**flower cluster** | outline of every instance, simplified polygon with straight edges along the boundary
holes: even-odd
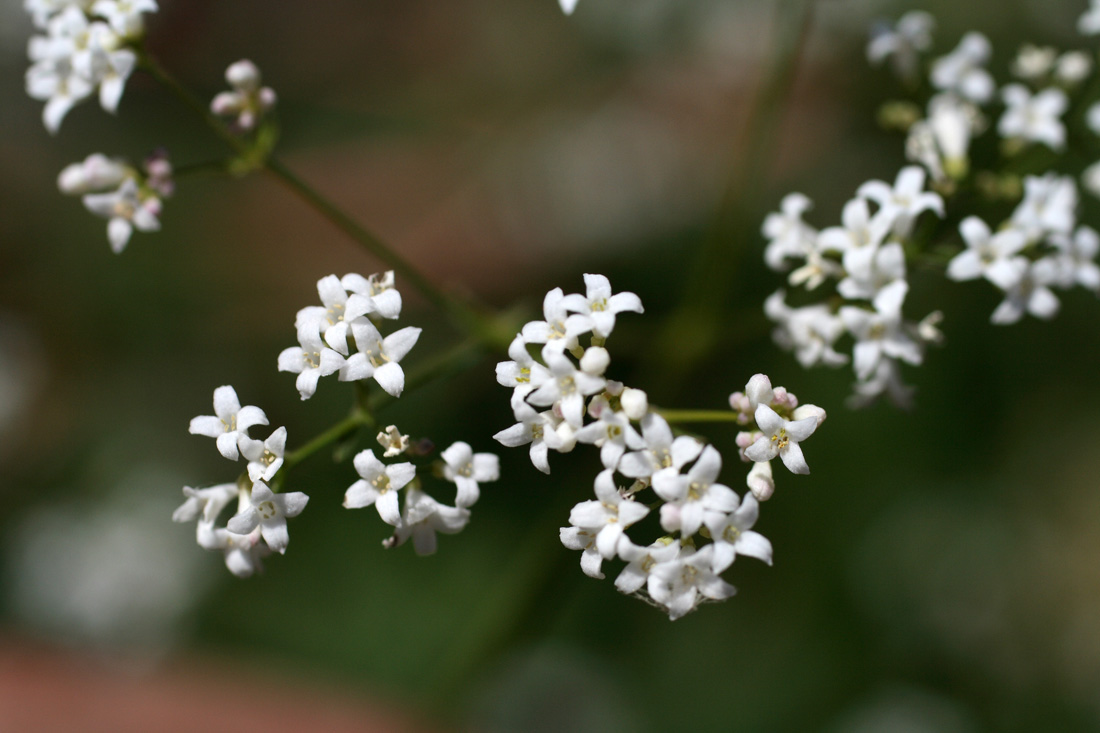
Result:
[[[509,448],[529,444],[533,465],[549,474],[548,451],[569,452],[580,442],[599,447],[603,468],[594,481],[595,499],[577,504],[570,514],[570,526],[561,528],[560,539],[567,548],[582,551],[581,568],[590,577],[603,578],[602,562],[616,558],[627,563],[616,579],[616,587],[624,593],[635,594],[668,611],[671,619],[679,618],[706,600],[722,600],[736,591],[720,577],[739,553],[771,562],[771,544],[752,529],[758,515],[758,499],[768,499],[774,488],[769,460],[778,457],[795,473],[809,473],[799,445],[824,421],[825,411],[811,405],[799,407],[795,398],[783,389],[773,390],[767,377],[757,374],[743,392],[730,396],[739,423],[747,428],[737,439],[743,461],[756,462],[746,481],[752,492],[743,498],[718,480],[723,461],[717,449],[685,434],[676,436],[666,418],[649,406],[647,393],[604,378],[611,359],[605,345],[620,311],[643,312],[641,300],[633,292],[613,295],[607,277],[585,274],[586,294],[565,295],[559,288],[549,292],[544,301],[544,320],[528,323],[512,343],[508,360],[497,365],[498,382],[513,389],[511,401],[517,423],[494,437]],[[636,545],[624,531],[646,518],[657,505],[660,528],[666,533],[651,544]],[[639,500],[640,493],[651,490],[655,496],[654,506]],[[585,348],[579,341],[587,335],[589,343]]]
[[[384,320],[396,320],[400,315],[403,300],[394,286],[394,275],[391,271],[367,278],[349,273],[342,278],[330,275],[318,281],[317,286],[322,305],[303,308],[298,312],[295,323],[299,345],[283,350],[278,357],[278,370],[299,374],[295,384],[303,400],[310,398],[316,390],[320,377],[338,374],[341,381],[355,381],[372,378],[390,395],[398,397],[404,389],[405,377],[400,361],[414,346],[421,332],[421,328],[405,327],[383,338],[378,328]]]
[[[225,78],[234,91],[218,93],[211,103],[211,111],[217,115],[234,117],[234,127],[240,131],[249,131],[255,128],[259,120],[275,106],[276,94],[270,87],[261,86],[261,74],[255,64],[248,60],[241,60],[230,65],[226,70]]]
[[[32,98],[46,102],[43,114],[44,126],[52,133],[56,133],[69,109],[98,91],[102,109],[112,113],[116,111],[127,80],[137,63],[137,56],[132,47],[144,34],[144,14],[158,10],[156,0],[25,0],[25,5],[37,28],[45,33],[31,37],[27,54],[32,64],[26,73],[26,91]]]
[[[196,417],[190,422],[189,433],[215,438],[217,449],[227,459],[237,461],[243,455],[248,461],[245,473],[235,482],[199,489],[184,487],[185,501],[171,517],[178,522],[197,521],[196,541],[203,549],[222,551],[229,570],[239,577],[248,577],[262,568],[261,559],[272,552],[285,553],[289,540],[286,519],[298,515],[306,506],[309,497],[302,492],[274,493],[271,486],[283,465],[287,433],[285,427],[278,428],[262,441],[250,438],[247,431],[255,426],[269,425],[264,411],[254,406],[241,406],[235,390],[230,386],[221,386],[214,391],[214,415]],[[235,498],[238,502],[236,514],[223,526],[217,526],[218,517]]]
[[[58,185],[61,192],[68,195],[80,195],[84,205],[89,211],[108,220],[107,234],[111,248],[117,255],[126,247],[135,229],[146,232],[157,231],[160,227],[161,200],[173,193],[172,167],[165,152],[158,151],[146,159],[140,171],[124,161],[110,158],[100,153],[91,154],[84,161],[67,166],[58,176]]]
[[[1041,161],[1065,152],[1067,135],[1064,119],[1081,84],[1094,71],[1090,54],[1025,45],[1012,67],[1019,81],[999,86],[987,68],[993,50],[984,35],[972,31],[949,53],[930,62],[927,73],[933,93],[922,110],[911,103],[890,103],[883,108],[882,120],[907,132],[905,152],[914,165],[902,168],[893,184],[869,180],[843,209],[841,226],[818,230],[802,219],[812,204],[806,196],[791,193],[764,222],[765,262],[776,271],[789,271],[788,284],[812,291],[829,282],[821,300],[791,307],[782,289],[767,300],[764,311],[778,326],[774,335],[780,345],[793,351],[803,366],[840,366],[850,360],[836,345],[846,333],[852,336],[851,360],[857,378],[852,403],[865,405],[883,394],[904,405],[912,390],[901,382],[900,363],[921,364],[926,344],[940,340],[938,311],[920,322],[905,319],[902,310],[909,288],[906,268],[914,261],[944,265],[950,280],[986,279],[1005,294],[991,317],[995,324],[1013,324],[1026,313],[1042,318],[1052,318],[1060,304],[1052,289],[1081,285],[1100,294],[1100,271],[1095,263],[1100,237],[1092,228],[1077,225],[1078,190],[1074,179],[1044,164],[1040,170],[1022,170],[1022,151],[1041,148]],[[921,52],[931,48],[932,17],[916,10],[872,37],[867,54],[874,63],[891,59],[898,74],[912,82],[921,74]],[[1014,212],[993,231],[985,214],[952,208],[976,199],[992,204],[1015,203]],[[992,170],[973,170],[972,150],[990,128],[1000,137]],[[1086,187],[1100,195],[1100,166],[1082,176]],[[1100,136],[1100,103],[1087,112],[1088,125]],[[990,114],[999,114],[995,126],[986,121]],[[951,257],[936,261],[945,250]]]

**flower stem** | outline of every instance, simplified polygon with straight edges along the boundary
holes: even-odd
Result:
[[[669,423],[731,422],[737,422],[740,413],[729,410],[681,410],[657,408],[651,408]]]
[[[143,49],[139,49],[139,65],[203,120],[239,157],[245,170],[259,166],[275,180],[333,224],[368,252],[391,268],[404,280],[408,281],[430,302],[449,316],[461,330],[494,348],[506,348],[510,340],[492,314],[483,312],[441,290],[402,256],[273,156],[264,155],[258,159],[257,152],[247,139],[237,135],[224,121],[212,113],[204,102],[183,86],[153,57]]]
[[[313,454],[331,444],[341,440],[369,422],[369,415],[357,409],[351,415],[322,432],[296,450],[285,455],[282,471],[290,471],[295,466]]]

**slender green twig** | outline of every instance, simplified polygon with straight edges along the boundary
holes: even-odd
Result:
[[[739,413],[729,410],[684,410],[657,408],[652,408],[669,423],[734,422],[739,418]]]

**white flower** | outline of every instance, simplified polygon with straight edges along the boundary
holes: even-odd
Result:
[[[1020,276],[1019,268],[1013,263],[1018,253],[1027,245],[1027,239],[1022,231],[1013,228],[1003,229],[993,236],[984,221],[975,216],[965,218],[960,225],[960,230],[967,245],[966,249],[949,262],[946,272],[948,278],[961,281],[984,277],[1002,290],[1012,287]]]
[[[391,334],[383,339],[375,326],[368,321],[357,321],[352,324],[352,332],[358,351],[347,359],[346,363],[340,370],[340,381],[353,381],[373,377],[383,390],[394,397],[399,397],[404,388],[405,380],[404,372],[399,363],[417,342],[422,329],[415,327],[406,327]]]
[[[924,165],[935,179],[942,181],[949,177],[962,178],[969,169],[968,151],[971,137],[979,128],[979,116],[975,106],[951,94],[938,94],[929,101],[927,119],[919,121],[911,127],[906,143],[906,154],[909,159]]]
[[[820,233],[817,246],[826,251],[835,251],[843,253],[851,250],[863,248],[877,248],[889,232],[893,223],[893,213],[884,209],[879,211],[872,217],[866,199],[856,198],[849,201],[845,206],[842,213],[842,227],[829,227]]]
[[[380,274],[373,274],[366,278],[354,273],[346,274],[341,280],[341,285],[348,291],[368,298],[370,303],[368,314],[375,314],[386,319],[397,319],[400,315],[402,304],[402,298],[399,291],[395,289],[395,273],[391,270]]]
[[[265,542],[271,550],[281,553],[285,553],[289,540],[286,518],[296,516],[302,512],[308,501],[308,496],[301,492],[274,494],[264,482],[258,481],[253,484],[248,505],[241,508],[238,514],[229,520],[227,528],[231,533],[247,535],[258,527]]]
[[[499,478],[499,458],[493,453],[473,453],[471,446],[463,441],[457,441],[442,452],[441,456],[445,462],[444,471],[444,478],[455,483],[457,487],[456,505],[461,508],[472,506],[478,499],[480,494],[479,483],[495,481]]]
[[[630,420],[624,412],[614,412],[609,409],[603,409],[596,420],[576,431],[576,440],[581,443],[593,444],[601,448],[601,461],[606,469],[613,469],[617,467],[620,459],[627,449],[639,450],[645,447],[645,442],[632,426]]]
[[[437,550],[436,533],[454,534],[462,530],[469,521],[470,513],[468,509],[442,505],[430,496],[415,488],[409,488],[406,494],[405,508],[400,522],[395,529],[394,536],[383,542],[383,546],[389,548],[403,544],[411,536],[417,555],[431,555]]]
[[[273,107],[276,101],[275,91],[268,87],[261,87],[260,71],[250,60],[242,60],[232,64],[227,68],[225,76],[228,83],[233,88],[233,92],[221,92],[211,101],[211,110],[214,114],[235,117],[235,123],[238,128],[245,131],[253,129],[263,115]]]
[[[991,322],[1000,325],[1012,324],[1020,320],[1025,312],[1042,319],[1050,319],[1057,313],[1060,303],[1049,287],[1058,281],[1061,267],[1055,258],[1048,257],[1029,263],[1022,258],[1014,262],[1019,269],[1019,276],[1015,284],[1007,290],[1005,299],[994,311],[991,317]]]
[[[1100,249],[1100,234],[1089,226],[1080,226],[1072,238],[1064,235],[1053,235],[1050,240],[1058,250],[1055,258],[1059,265],[1058,285],[1065,288],[1078,284],[1100,294],[1100,270],[1095,261],[1097,254]]]
[[[970,32],[963,37],[956,49],[949,54],[936,60],[932,66],[930,81],[937,89],[954,92],[965,98],[980,104],[987,102],[991,99],[995,88],[993,78],[983,67],[989,60],[991,53],[991,47],[988,39],[982,33]]]
[[[100,194],[88,194],[83,197],[83,204],[90,212],[108,219],[108,238],[112,249],[116,254],[121,253],[126,246],[135,228],[141,231],[156,231],[160,229],[159,215],[161,210],[160,200],[155,196],[140,191],[137,182],[132,178],[127,178],[115,192]]]
[[[298,374],[296,385],[302,400],[308,399],[315,393],[320,377],[330,375],[344,368],[346,362],[343,356],[327,346],[321,341],[317,327],[307,322],[298,325],[299,346],[285,348],[278,356],[278,370]]]
[[[321,335],[328,345],[343,355],[348,356],[348,332],[351,324],[372,310],[371,297],[353,293],[350,298],[340,280],[334,275],[328,275],[317,282],[318,293],[324,307],[323,311],[317,309],[315,319]]]
[[[1090,0],[1090,7],[1080,16],[1077,26],[1079,32],[1083,35],[1096,35],[1100,34],[1100,0]]]
[[[569,519],[571,525],[582,529],[595,536],[595,548],[605,560],[615,556],[619,543],[625,529],[646,516],[650,512],[646,506],[632,499],[623,497],[614,482],[612,469],[606,469],[597,475],[594,484],[597,500],[578,503],[572,510]]]
[[[620,398],[620,402],[622,410],[629,419],[639,421],[644,418],[648,411],[648,395],[642,390],[628,387],[623,389]]]
[[[158,8],[156,0],[96,0],[92,6],[93,14],[106,19],[114,31],[123,37],[134,38],[141,36],[144,31],[143,13],[150,12],[156,12]]]
[[[731,565],[737,555],[755,557],[771,565],[773,550],[771,542],[758,533],[751,530],[757,520],[759,512],[759,504],[753,494],[748,494],[729,514],[712,515],[706,524],[714,541],[714,571],[720,573]],[[764,462],[757,465],[770,465]]]
[[[809,469],[799,444],[810,436],[818,426],[817,418],[809,417],[793,421],[787,421],[766,405],[758,405],[755,415],[757,424],[762,434],[754,443],[745,450],[746,457],[755,462],[769,461],[778,455],[793,474],[809,474]]]
[[[615,580],[615,585],[621,592],[629,594],[637,592],[646,584],[650,572],[656,565],[674,560],[679,554],[679,543],[668,538],[660,540],[646,547],[635,546],[627,537],[623,536],[619,543],[618,550],[619,556],[628,563]]]
[[[837,291],[844,297],[852,300],[873,298],[884,288],[894,282],[905,280],[906,274],[905,254],[901,243],[893,242],[877,249],[865,248],[851,250],[845,253],[843,260],[847,276],[837,284]]]
[[[722,466],[720,453],[712,446],[707,446],[686,474],[680,474],[677,468],[671,467],[655,472],[652,477],[653,490],[666,502],[661,508],[661,525],[667,531],[680,531],[683,537],[693,535],[705,521],[733,510],[738,506],[736,494],[727,486],[716,482]]]
[[[872,373],[883,358],[899,358],[911,364],[919,364],[923,357],[921,346],[910,337],[904,329],[901,314],[901,306],[909,287],[904,281],[897,281],[882,290],[873,301],[874,312],[852,306],[845,306],[840,309],[841,318],[856,340],[853,351],[853,366],[859,379],[864,380]]]
[[[263,441],[252,439],[246,436],[242,436],[239,441],[240,453],[249,461],[247,468],[250,480],[254,482],[261,481],[269,482],[283,465],[287,432],[285,427],[280,427],[271,433],[269,437]]]
[[[1078,197],[1074,179],[1068,176],[1058,176],[1054,173],[1049,173],[1041,177],[1027,176],[1024,180],[1024,198],[1012,214],[1012,223],[1024,231],[1030,242],[1040,241],[1050,234],[1070,234],[1076,225],[1076,208]]]
[[[589,332],[592,326],[590,318],[580,314],[568,314],[565,297],[561,288],[555,288],[546,294],[543,305],[545,321],[533,321],[525,324],[521,332],[523,339],[529,343],[553,344],[561,349],[572,349],[577,345],[579,335]]]
[[[762,232],[769,241],[766,247],[764,256],[765,262],[771,269],[778,271],[786,269],[785,259],[790,258],[804,259],[815,250],[816,230],[803,221],[803,214],[813,206],[809,198],[799,193],[791,193],[784,197],[780,205],[780,212],[767,214],[762,227]]]
[[[220,386],[214,392],[213,404],[215,416],[200,416],[192,419],[189,428],[190,433],[216,438],[217,448],[222,455],[231,460],[237,460],[239,456],[238,443],[241,437],[247,437],[247,430],[256,425],[268,425],[268,420],[263,410],[254,406],[241,407],[233,386]]]
[[[195,520],[201,516],[203,521],[212,523],[229,503],[238,496],[239,490],[237,483],[227,483],[203,489],[196,489],[189,487],[183,487],[183,494],[187,497],[184,503],[175,510],[172,516],[173,522],[186,522]]]
[[[109,158],[102,154],[96,153],[88,156],[84,161],[66,166],[58,176],[58,187],[62,193],[70,195],[81,195],[118,187],[128,178],[133,176],[133,170],[123,162]]]
[[[578,0],[559,0],[560,5],[564,13],[568,15],[572,13],[576,6]]]
[[[893,186],[883,181],[875,180],[864,183],[857,191],[858,196],[875,202],[882,210],[890,212],[886,218],[891,218],[893,231],[899,238],[908,238],[919,215],[925,211],[933,211],[942,219],[944,215],[944,201],[938,194],[924,190],[926,175],[924,170],[915,166],[907,166],[900,171]]]
[[[867,377],[861,377],[861,381],[856,382],[853,387],[854,392],[848,399],[848,405],[854,409],[865,407],[871,405],[881,395],[886,394],[891,401],[899,407],[907,408],[911,406],[914,388],[903,383],[901,379],[899,363],[891,358],[881,358],[873,369],[873,373]]]
[[[807,368],[819,363],[831,366],[839,366],[847,363],[849,357],[834,350],[833,345],[846,331],[843,322],[824,305],[809,306],[793,309],[787,306],[784,301],[785,294],[781,289],[765,300],[765,314],[779,325],[773,332],[773,338],[781,347],[794,351],[796,358],[802,366]]]
[[[1091,165],[1083,172],[1081,177],[1082,183],[1086,190],[1094,196],[1100,198],[1100,161]]]
[[[384,464],[376,458],[372,450],[367,449],[357,454],[353,461],[356,470],[362,478],[347,489],[343,504],[346,508],[361,508],[374,504],[382,520],[390,525],[397,526],[401,520],[398,497],[399,490],[407,485],[415,476],[416,471],[412,463]]]
[[[1060,118],[1068,107],[1068,98],[1062,90],[1055,88],[1048,88],[1034,95],[1025,87],[1019,84],[1010,84],[1001,91],[1006,108],[998,123],[998,131],[1001,136],[1007,138],[1017,138],[1029,141],[1044,143],[1058,152],[1065,147],[1066,130]]]
[[[690,546],[682,547],[676,559],[660,563],[651,568],[647,581],[647,590],[652,599],[668,609],[670,620],[676,620],[692,610],[698,605],[700,595],[714,600],[720,600],[733,596],[737,590],[718,576],[714,569],[714,544],[696,551]]]
[[[206,550],[223,550],[226,567],[235,575],[242,578],[247,578],[262,569],[262,558],[270,554],[271,550],[261,539],[262,529],[258,527],[246,534],[238,534],[223,528],[217,528],[211,522],[199,521],[197,528],[197,540],[199,545]]]
[[[917,73],[920,52],[928,49],[932,43],[931,32],[935,25],[934,19],[929,13],[921,11],[909,11],[900,17],[893,29],[885,28],[877,30],[872,36],[866,50],[868,60],[873,64],[879,64],[890,57],[899,76],[906,79],[912,79]]]
[[[543,473],[549,474],[548,450],[571,450],[574,437],[568,441],[558,432],[559,424],[566,425],[549,410],[540,413],[524,402],[521,394],[513,394],[512,405],[518,423],[495,434],[493,438],[507,447],[515,447],[530,444],[529,454],[534,466]]]
[[[550,351],[544,353],[552,376],[545,381],[527,397],[529,403],[540,406],[550,406],[560,402],[561,413],[566,421],[575,428],[580,428],[583,423],[584,407],[584,398],[603,390],[607,381],[601,376],[591,374],[575,367],[570,359],[562,353]]]
[[[562,303],[566,310],[589,317],[592,332],[596,337],[607,338],[613,330],[618,313],[629,311],[639,313],[645,312],[640,299],[634,292],[622,292],[612,295],[610,283],[606,276],[595,274],[585,274],[586,295],[573,294],[564,296]]]
[[[498,363],[496,367],[496,377],[499,384],[506,387],[515,388],[517,392],[525,396],[549,379],[551,375],[549,370],[542,364],[534,359],[527,350],[527,344],[522,335],[517,335],[509,346],[508,353],[512,360]]]
[[[562,527],[559,532],[559,538],[563,545],[568,549],[583,551],[580,563],[583,572],[590,577],[600,579],[604,577],[601,568],[603,557],[597,546],[598,530],[575,527]]]
[[[699,456],[703,449],[703,444],[696,439],[688,436],[673,437],[671,429],[666,420],[656,413],[648,413],[642,421],[642,436],[645,441],[645,448],[625,454],[620,461],[619,470],[622,474],[632,478],[648,477],[661,470],[672,467],[678,471],[682,467]]]

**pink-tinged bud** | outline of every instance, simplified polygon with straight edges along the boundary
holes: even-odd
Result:
[[[662,527],[667,531],[676,531],[680,529],[681,525],[681,511],[680,506],[669,503],[664,503],[660,509],[660,522]]]
[[[595,376],[601,376],[606,370],[610,363],[610,357],[609,353],[604,347],[594,346],[588,348],[584,353],[580,361],[580,369],[589,374]]]
[[[269,87],[264,87],[259,90],[258,99],[260,106],[264,111],[267,111],[274,107],[277,100],[276,93]]]
[[[746,386],[745,390],[745,394],[750,404],[749,412],[755,411],[756,406],[760,404],[770,404],[773,399],[773,392],[772,385],[769,378],[763,374],[759,373],[752,376]]]
[[[612,396],[618,396],[622,394],[624,387],[622,382],[611,380],[607,380],[605,388],[606,393]]]
[[[240,107],[240,98],[238,94],[234,92],[221,92],[216,95],[211,103],[211,110],[214,114],[221,115],[225,115],[236,114]]]
[[[735,439],[735,443],[739,448],[744,449],[752,445],[755,441],[757,433],[743,431],[738,433]]]
[[[755,498],[759,501],[764,501],[768,500],[774,491],[774,480],[772,474],[770,462],[760,462],[754,464],[747,477],[746,482],[748,487]]]
[[[792,415],[792,421],[796,421],[812,417],[816,418],[819,427],[826,419],[826,413],[824,409],[812,404],[806,404],[795,409]]]

